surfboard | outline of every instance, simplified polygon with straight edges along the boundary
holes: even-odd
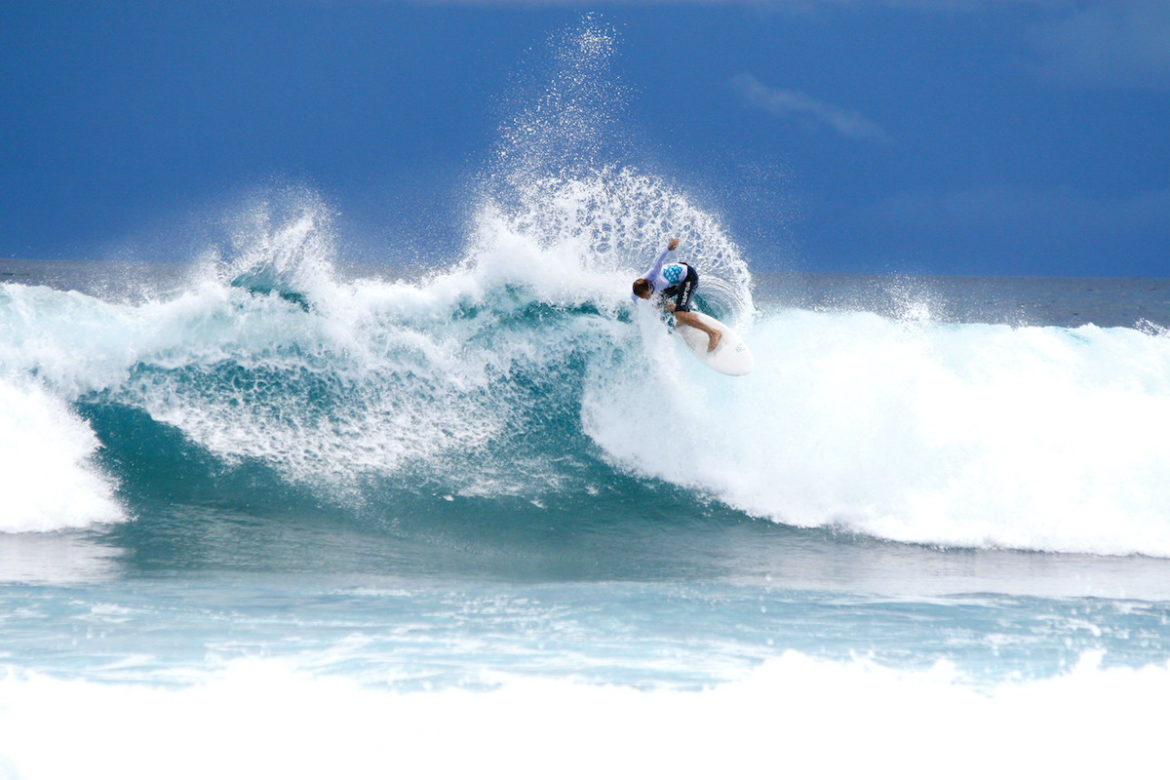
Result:
[[[754,357],[742,339],[733,329],[711,316],[697,311],[694,314],[705,324],[721,331],[722,336],[718,345],[714,351],[707,352],[709,340],[707,334],[699,329],[677,323],[675,331],[693,355],[708,367],[720,373],[735,376],[745,375],[754,369]]]

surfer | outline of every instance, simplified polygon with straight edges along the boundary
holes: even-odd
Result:
[[[649,271],[633,282],[633,293],[635,297],[644,300],[655,298],[655,303],[674,315],[677,323],[690,326],[707,334],[708,338],[708,352],[714,351],[723,335],[720,331],[707,325],[690,311],[691,300],[698,286],[699,278],[694,268],[687,263],[665,263],[669,253],[677,248],[681,239],[673,238]],[[675,295],[675,301],[666,300]]]

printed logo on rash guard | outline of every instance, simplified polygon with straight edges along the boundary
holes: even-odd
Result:
[[[669,264],[663,270],[663,277],[672,285],[677,283],[683,274],[682,266],[678,264]]]

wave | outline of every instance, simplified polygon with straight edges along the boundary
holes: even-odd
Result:
[[[817,312],[755,304],[747,264],[716,221],[671,188],[635,172],[607,170],[581,178],[529,178],[522,198],[481,208],[464,254],[411,281],[341,277],[326,213],[316,203],[302,204],[278,220],[262,209],[231,245],[200,258],[178,291],[126,302],[14,282],[1,286],[0,429],[6,431],[3,531],[32,531],[111,522],[137,515],[140,497],[181,497],[243,507],[293,500],[373,517],[459,496],[575,506],[581,515],[617,486],[627,493],[608,510],[632,517],[654,513],[653,500],[637,487],[654,480],[754,517],[920,544],[1170,556],[1170,341],[1157,330],[942,323],[917,315],[901,319],[860,311]],[[757,372],[736,380],[713,374],[689,357],[655,316],[629,304],[628,281],[649,263],[664,236],[684,235],[681,257],[700,266],[704,305],[743,331],[757,356]]]

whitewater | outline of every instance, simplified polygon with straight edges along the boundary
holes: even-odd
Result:
[[[906,777],[1149,774],[1162,762],[1160,708],[1170,689],[1170,285],[1165,280],[855,277],[781,272],[742,246],[707,200],[651,171],[604,162],[601,143],[620,130],[620,106],[603,87],[613,36],[592,23],[558,38],[547,94],[503,128],[497,167],[471,190],[467,231],[456,250],[356,263],[324,197],[300,187],[267,192],[229,207],[222,238],[147,262],[0,262],[0,778],[147,777],[440,777],[483,772],[523,777],[790,775],[827,778],[883,771]],[[660,315],[631,303],[630,284],[673,236],[700,273],[699,306],[742,333],[757,359],[753,374],[734,378],[711,372],[689,354]]]

